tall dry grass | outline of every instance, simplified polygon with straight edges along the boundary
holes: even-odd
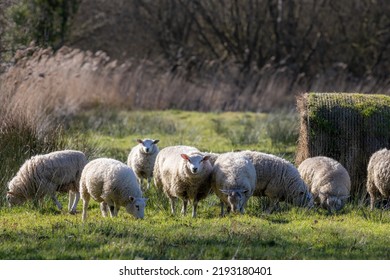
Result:
[[[296,75],[286,67],[276,68],[268,64],[261,69],[255,69],[246,77],[234,63],[210,61],[184,61],[174,66],[165,64],[163,59],[154,61],[146,60],[128,60],[121,64],[109,58],[105,53],[100,51],[95,53],[64,47],[54,54],[51,50],[31,47],[17,53],[15,57],[16,64],[3,75],[3,83],[11,94],[10,107],[18,110],[21,105],[27,116],[36,110],[48,110],[56,116],[71,116],[83,108],[100,104],[107,106],[117,106],[128,109],[177,109],[207,111],[271,111],[278,107],[295,107],[295,95],[302,92],[334,92],[390,93],[390,80],[379,80],[368,77],[364,79],[355,79],[345,72],[342,66],[337,65],[313,78],[309,78],[302,75]]]
[[[174,67],[165,64],[163,58],[159,61],[139,60],[129,60],[121,64],[111,59],[103,52],[94,53],[65,47],[54,53],[49,49],[42,49],[32,46],[16,53],[13,64],[0,78],[0,161],[8,163],[1,166],[1,190],[5,190],[4,186],[6,181],[16,170],[24,160],[34,154],[57,150],[68,146],[63,138],[63,128],[78,112],[92,107],[101,106],[107,108],[138,109],[176,109],[206,111],[272,111],[279,107],[295,107],[295,94],[305,91],[329,92],[336,91],[390,93],[390,81],[381,81],[369,78],[354,80],[338,66],[311,79],[302,75],[298,77],[286,68],[275,68],[270,65],[253,71],[245,77],[234,63],[209,61],[184,61]]]

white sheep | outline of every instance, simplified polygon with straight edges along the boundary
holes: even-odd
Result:
[[[390,199],[390,150],[386,149],[381,149],[373,154],[370,158],[367,169],[367,185],[366,183],[367,191],[370,196],[370,207],[373,211],[375,204],[376,200],[381,197],[388,200],[386,207],[387,208],[389,207]]]
[[[161,150],[157,156],[154,171],[154,181],[157,188],[162,189],[169,199],[170,201],[172,214],[175,214],[175,199],[180,198],[183,202],[182,214],[186,214],[187,206],[189,199],[193,205],[192,217],[196,217],[197,205],[200,200],[205,198],[209,193],[211,187],[210,182],[212,171],[212,167],[209,161],[209,156],[206,156],[197,149],[193,147],[185,146],[170,146]]]
[[[214,165],[212,180],[212,188],[215,193],[221,200],[221,216],[224,216],[224,204],[227,204],[227,211],[229,214],[230,211],[244,213],[244,208],[249,198],[252,196],[256,186],[256,171],[254,166],[250,160],[242,153],[229,152],[219,155]]]
[[[90,198],[91,197],[96,201],[101,203],[101,211],[103,216],[107,217],[107,205],[108,205],[111,217],[116,217],[121,206],[125,207],[127,212],[137,218],[144,218],[144,211],[147,199],[142,197],[142,192],[139,186],[135,175],[131,168],[121,162],[114,159],[106,158],[99,158],[94,160],[93,160],[86,165],[81,175],[80,184],[80,191],[83,202],[83,207],[82,220],[85,221],[87,217],[87,210]]]
[[[298,170],[313,196],[315,203],[321,207],[328,210],[330,214],[334,211],[338,211],[342,209],[350,195],[351,185],[350,177],[346,169],[337,161],[331,158],[323,156],[318,156],[316,157],[308,158],[299,165]]]
[[[156,158],[159,151],[157,144],[159,140],[150,139],[146,139],[142,140],[140,139],[136,139],[139,144],[132,148],[128,156],[127,164],[134,172],[137,177],[139,183],[142,188],[142,183],[143,179],[147,179],[147,189],[151,188],[150,187],[151,180],[153,176],[153,170]]]
[[[219,154],[220,155],[219,153],[209,152],[203,152],[204,155],[209,157],[209,161],[212,166],[214,166],[215,163],[218,158]]]
[[[76,213],[76,209],[80,196],[78,188],[81,172],[87,162],[86,156],[81,151],[67,150],[63,151],[58,151],[42,155],[36,155],[26,161],[21,167],[14,178],[8,184],[8,190],[6,198],[10,207],[21,204],[27,200],[42,200],[44,196],[49,195],[60,210],[62,210],[62,206],[56,196],[56,192],[69,192],[69,201],[68,208],[70,213]]]
[[[279,207],[279,201],[286,201],[294,205],[312,207],[313,205],[313,198],[306,185],[302,179],[297,169],[293,164],[286,160],[277,156],[254,151],[242,151],[243,154],[248,157],[253,164],[256,170],[257,179],[256,186],[253,196],[266,196],[271,200],[271,204],[267,211],[269,214]]]

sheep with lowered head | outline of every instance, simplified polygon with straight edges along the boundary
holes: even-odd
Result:
[[[69,201],[68,208],[70,213],[76,213],[76,209],[80,196],[78,189],[80,177],[82,171],[87,162],[86,156],[81,151],[67,150],[34,156],[26,161],[21,167],[14,178],[8,184],[8,190],[6,198],[10,207],[21,204],[27,200],[42,200],[44,196],[49,195],[60,210],[62,210],[62,206],[56,196],[56,192],[69,192]]]
[[[224,204],[227,205],[227,211],[229,214],[230,211],[244,213],[244,208],[248,200],[252,195],[256,186],[256,171],[254,166],[250,160],[242,153],[230,152],[219,155],[214,165],[212,180],[212,188],[215,193],[221,200],[221,216],[224,216]]]
[[[308,186],[316,204],[325,209],[330,213],[341,210],[345,204],[350,195],[351,185],[350,177],[346,169],[337,161],[331,158],[323,156],[318,156],[316,157],[308,158],[299,165],[298,170],[302,178]]]
[[[192,217],[196,217],[197,206],[199,201],[208,195],[211,187],[210,182],[213,167],[212,166],[209,161],[209,156],[205,155],[195,148],[187,146],[171,146],[165,148],[160,151],[156,159],[154,170],[154,181],[157,188],[162,189],[169,199],[170,201],[172,214],[175,214],[175,199],[180,198],[183,202],[182,214],[186,214],[188,201],[191,201],[193,205]]]
[[[302,179],[297,169],[293,164],[286,160],[277,156],[255,151],[242,151],[241,153],[248,157],[255,167],[257,179],[256,180],[256,187],[253,196],[267,196],[271,201],[271,205],[267,210],[268,214],[277,209],[280,201],[286,201],[293,204],[293,205],[311,207],[313,206],[313,198],[306,185]]]
[[[87,210],[90,198],[92,197],[95,201],[100,202],[101,210],[103,216],[107,216],[107,207],[108,205],[111,217],[117,216],[119,210],[121,206],[125,207],[127,212],[137,218],[144,218],[144,211],[146,203],[146,199],[142,197],[142,192],[139,186],[135,175],[131,168],[121,162],[114,159],[104,158],[100,158],[93,160],[86,165],[81,175],[80,184],[80,191],[83,202],[83,207],[82,220],[85,221],[87,217]]]
[[[390,204],[390,150],[386,149],[381,149],[373,154],[370,158],[367,169],[367,184],[366,182],[367,191],[370,196],[370,207],[372,211],[374,209],[376,200],[381,197],[388,200],[386,207],[387,209]]]
[[[136,139],[139,144],[132,148],[128,156],[127,163],[128,166],[131,167],[135,174],[141,187],[142,187],[142,183],[143,179],[147,179],[147,189],[151,188],[150,187],[151,180],[153,176],[153,171],[156,158],[159,151],[157,144],[159,140],[150,139],[146,139],[142,140],[140,139]]]

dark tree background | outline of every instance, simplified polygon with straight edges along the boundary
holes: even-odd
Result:
[[[316,90],[341,91],[352,90],[387,93],[390,86],[390,2],[386,0],[360,0],[350,1],[328,0],[137,0],[130,1],[124,0],[107,1],[100,0],[1,0],[0,17],[0,48],[3,61],[9,59],[16,50],[28,45],[31,40],[42,46],[51,46],[55,50],[64,44],[92,51],[103,50],[112,58],[122,61],[129,59],[148,59],[161,62],[173,73],[183,74],[190,81],[210,81],[217,76],[221,80],[232,81],[241,93],[255,94],[265,77],[273,77],[273,83],[280,84],[280,77],[286,77],[285,91]]]

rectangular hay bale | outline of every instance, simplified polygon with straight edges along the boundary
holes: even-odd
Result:
[[[360,197],[367,192],[365,186],[367,171],[367,166],[370,156],[377,150],[390,147],[390,97],[385,95],[373,94],[331,93],[305,93],[297,97],[297,105],[300,116],[300,132],[295,162],[298,165],[304,160],[309,157],[320,156],[327,156],[338,160],[349,172],[351,179],[351,195]]]

